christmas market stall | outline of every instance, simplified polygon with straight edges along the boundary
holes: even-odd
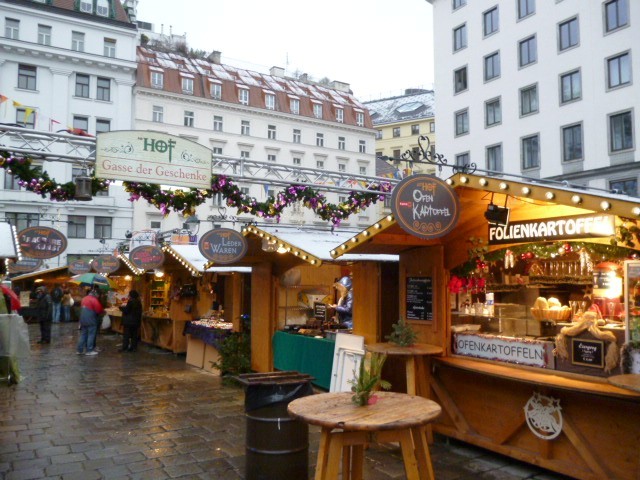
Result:
[[[343,243],[331,253],[337,259],[346,254],[399,254],[398,313],[415,332],[418,341],[441,347],[444,355],[431,358],[431,367],[422,371],[428,390],[422,394],[440,403],[444,412],[433,425],[433,431],[580,479],[637,479],[640,474],[639,440],[640,392],[616,385],[630,385],[640,372],[637,354],[640,343],[640,268],[638,243],[640,208],[637,198],[595,189],[501,174],[497,176],[457,172],[445,182],[431,175],[413,175],[394,187],[392,213]],[[368,342],[380,342],[388,332],[379,327]]]

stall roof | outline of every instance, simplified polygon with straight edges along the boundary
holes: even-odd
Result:
[[[40,276],[44,277],[48,277],[56,273],[61,273],[67,270],[68,266],[63,266],[59,267],[55,267],[47,269],[39,270],[34,272],[28,273],[21,275],[15,276],[11,278],[12,282],[21,281],[35,277],[39,277]]]
[[[21,254],[17,237],[17,234],[14,226],[7,222],[0,222],[0,258],[21,258]]]
[[[185,261],[185,267],[193,273],[196,272],[200,273],[205,272],[212,272],[221,273],[230,272],[251,273],[251,267],[245,266],[215,266],[207,268],[206,267],[209,261],[201,254],[197,245],[166,245],[162,248],[167,252],[175,257],[179,261]]]
[[[511,220],[597,213],[613,215],[635,222],[640,218],[640,199],[623,194],[612,193],[591,188],[503,174],[499,176],[457,173],[445,181],[455,188],[460,198],[460,219],[456,230],[471,231],[481,223],[487,224],[484,215],[488,204],[492,202],[497,205],[506,205],[511,209]],[[397,223],[393,215],[388,215],[361,231],[347,239],[330,252],[333,258],[342,258],[351,253],[399,253],[410,248],[440,244],[447,241],[450,234],[440,239],[425,240],[405,232]],[[558,209],[548,207],[561,207],[561,215]]]

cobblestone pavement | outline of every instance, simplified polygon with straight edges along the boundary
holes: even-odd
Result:
[[[220,378],[186,364],[184,355],[176,355],[142,344],[137,353],[117,353],[121,337],[116,334],[101,334],[98,341],[100,354],[92,357],[75,355],[77,328],[75,324],[53,324],[52,344],[41,346],[34,342],[39,338],[37,325],[29,325],[32,347],[31,357],[19,365],[25,379],[17,385],[0,384],[0,478],[6,480],[51,479],[65,480],[124,479],[206,479],[227,480],[244,478],[245,439],[244,393],[241,388],[223,384]],[[567,478],[458,442],[437,436],[431,450],[437,480],[525,479],[558,480]],[[392,445],[373,445],[366,450],[365,478],[369,480],[405,479],[399,448]],[[312,474],[319,441],[319,429],[310,427],[309,467]]]

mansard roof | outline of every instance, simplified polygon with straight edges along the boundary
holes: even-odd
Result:
[[[413,89],[408,89],[404,95],[365,102],[365,106],[369,109],[374,126],[400,122],[434,117],[435,113],[434,108],[435,98],[433,90]]]
[[[72,16],[79,18],[91,18],[92,20],[110,23],[114,21],[124,23],[129,27],[135,27],[135,23],[132,23],[120,0],[108,0],[110,7],[110,12],[108,18],[95,13],[95,4],[93,13],[88,13],[80,11],[80,0],[3,0],[7,3],[41,9],[53,12],[63,10]]]

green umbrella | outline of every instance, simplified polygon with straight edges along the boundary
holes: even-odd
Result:
[[[110,290],[115,288],[114,284],[111,280],[101,274],[90,272],[71,277],[70,282],[81,286],[92,287],[96,287],[102,290]]]

